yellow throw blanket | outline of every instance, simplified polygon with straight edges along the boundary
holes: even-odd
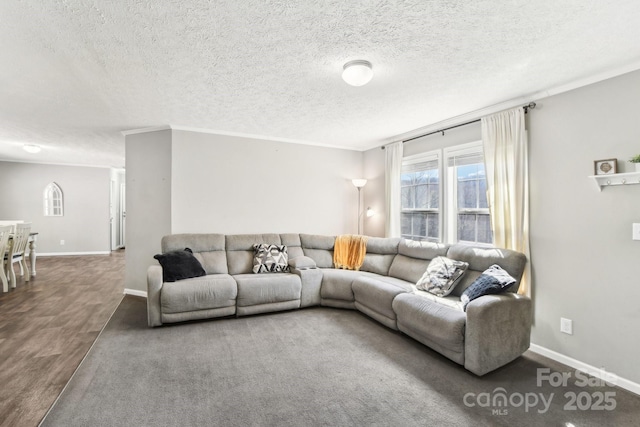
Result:
[[[341,235],[336,238],[335,242],[333,260],[336,269],[337,268],[355,270],[359,270],[363,263],[366,252],[366,248],[367,236],[357,235]]]

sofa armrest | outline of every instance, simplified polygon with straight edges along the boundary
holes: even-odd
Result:
[[[317,264],[312,258],[305,256],[297,256],[299,257],[292,258],[288,260],[288,264],[291,269],[303,270],[317,268]]]
[[[504,293],[495,295],[486,295],[471,301],[467,306],[466,312],[467,316],[465,330],[465,368],[479,376],[483,375],[508,363],[517,358],[529,348],[532,319],[532,303],[529,297],[512,293]]]
[[[163,283],[162,267],[159,265],[153,265],[148,268],[147,275],[147,300],[148,324],[150,327],[162,325],[161,315],[160,294]]]
[[[291,272],[299,276],[301,280],[301,294],[300,307],[305,307],[309,306],[320,305],[321,300],[320,293],[322,279],[323,275],[322,270],[314,267],[307,267],[303,268],[291,268]]]

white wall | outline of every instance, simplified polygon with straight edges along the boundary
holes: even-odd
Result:
[[[363,158],[364,164],[364,172],[363,177],[369,180],[363,190],[364,205],[365,209],[369,207],[374,210],[375,215],[371,217],[363,217],[363,229],[365,235],[380,237],[385,237],[385,223],[386,219],[385,214],[385,151],[379,148],[365,151]]]
[[[146,292],[146,274],[148,266],[156,262],[152,257],[160,251],[160,237],[171,233],[171,130],[166,130],[125,136],[126,172],[126,205],[127,209],[125,265],[125,288]]]
[[[531,342],[640,384],[640,372],[637,367],[636,355],[640,353],[640,343],[636,337],[640,324],[640,281],[636,266],[640,258],[640,241],[631,241],[631,222],[640,222],[640,185],[607,188],[601,193],[587,176],[593,174],[593,160],[618,158],[621,171],[632,171],[632,165],[623,161],[640,152],[640,134],[637,123],[640,112],[640,72],[635,72],[538,101],[538,107],[527,115],[530,150],[531,259],[533,270],[533,295],[535,315]],[[405,144],[404,154],[408,155],[481,139],[480,126],[475,124],[447,132],[444,137],[436,135]],[[375,149],[365,153],[364,171],[376,177],[384,176],[384,156]],[[365,204],[378,206],[384,202],[384,183],[366,192]],[[559,332],[560,316],[574,320],[574,334],[570,336]],[[371,234],[382,235],[383,225],[367,229]]]
[[[32,223],[32,230],[39,233],[36,250],[40,254],[73,253],[106,253],[110,252],[109,215],[110,170],[106,168],[83,167],[11,162],[0,162],[0,220],[22,220]],[[45,187],[51,182],[57,183],[63,192],[64,202],[64,215],[60,217],[44,217],[43,194]],[[64,239],[64,245],[59,244]]]
[[[353,233],[357,232],[357,191],[350,180],[362,174],[362,153],[353,151],[185,131],[173,131],[172,180],[172,232],[214,232],[226,234],[277,232],[297,232],[327,234]]]
[[[123,213],[124,206],[120,204],[122,186],[124,186],[126,182],[124,169],[111,169],[110,178],[111,176],[111,194],[110,215],[111,221],[110,225],[111,233],[111,249],[113,250],[124,247],[124,240],[121,236],[121,223],[120,219]]]

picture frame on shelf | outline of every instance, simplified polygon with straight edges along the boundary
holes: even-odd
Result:
[[[617,159],[606,159],[602,160],[598,160],[594,161],[594,175],[611,175],[617,173]]]

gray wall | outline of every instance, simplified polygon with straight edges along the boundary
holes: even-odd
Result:
[[[127,269],[126,288],[146,292],[146,271],[148,266],[154,264],[153,255],[160,251],[160,238],[166,234],[191,232],[195,233],[212,232],[228,234],[240,233],[297,232],[325,234],[355,233],[357,229],[357,192],[350,179],[362,176],[363,153],[354,151],[177,130],[128,135],[126,139],[127,217]]]
[[[160,252],[160,237],[171,233],[171,130],[153,132],[129,135],[125,136],[126,174],[126,198],[127,216],[126,221],[125,288],[135,290],[146,291],[146,268],[154,262],[153,256]]]
[[[640,241],[631,241],[631,223],[640,221],[640,185],[605,188],[601,193],[587,176],[593,174],[593,160],[618,158],[620,171],[632,171],[632,165],[623,161],[640,152],[640,138],[637,121],[640,116],[640,72],[635,72],[538,101],[538,107],[527,115],[529,134],[530,170],[531,239],[535,317],[532,338],[533,343],[640,384],[640,375],[634,355],[640,354],[640,343],[636,338],[640,323],[640,286],[636,266],[640,258]],[[480,125],[470,125],[446,133],[444,137],[434,135],[405,145],[405,155],[481,139]],[[369,178],[384,179],[384,156],[375,149],[366,152],[364,169]],[[365,192],[365,204],[376,206],[384,204],[384,183]],[[559,332],[560,316],[574,320],[574,334],[570,336]],[[367,228],[375,235],[383,235],[383,225]]]
[[[110,189],[110,170],[106,168],[68,166],[11,162],[0,162],[0,220],[23,220],[33,223],[32,230],[39,233],[36,251],[41,254],[52,253],[108,253],[110,249],[109,207]],[[64,215],[60,217],[44,217],[43,196],[45,187],[51,182],[57,183],[63,192],[64,202]],[[61,240],[65,241],[65,245],[60,245]]]
[[[541,100],[529,119],[531,208],[531,238],[535,319],[532,342],[639,383],[640,377],[636,355],[640,354],[640,341],[636,338],[640,326],[640,280],[636,267],[640,259],[640,241],[631,241],[632,222],[640,222],[640,185],[605,188],[601,193],[587,176],[593,174],[593,160],[618,158],[620,169],[631,171],[631,165],[624,160],[640,152],[640,136],[637,123],[640,116],[640,71]],[[559,333],[560,316],[574,320],[574,336]]]

